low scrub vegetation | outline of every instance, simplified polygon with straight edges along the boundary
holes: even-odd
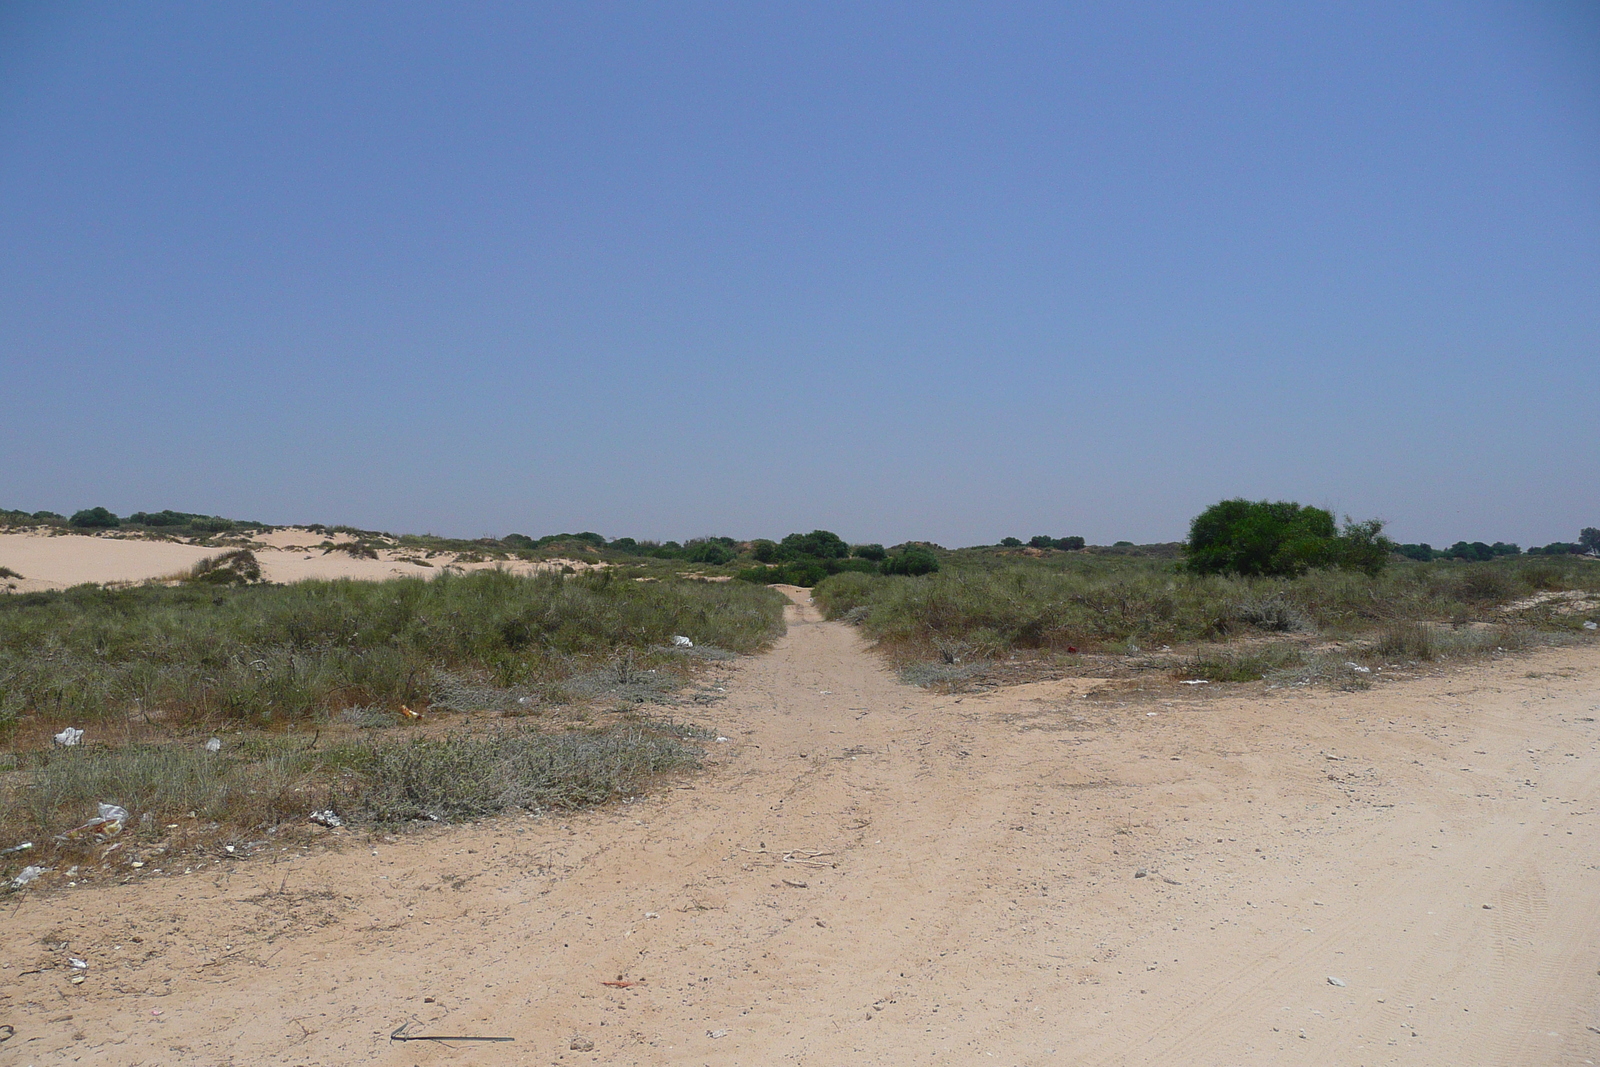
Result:
[[[309,581],[287,586],[254,585],[247,552],[206,561],[187,584],[116,589],[92,587],[0,597],[0,725],[26,715],[79,724],[108,717],[190,722],[233,721],[266,724],[311,720],[349,706],[426,706],[439,671],[470,671],[500,686],[551,687],[626,653],[658,657],[670,669],[674,636],[737,652],[755,651],[782,631],[782,597],[744,583],[618,580],[610,572],[522,577],[499,571],[379,582]]]
[[[30,863],[97,851],[94,834],[72,835],[104,803],[114,803],[129,812],[128,825],[119,838],[132,846],[130,854],[168,838],[173,825],[238,835],[288,823],[303,826],[312,811],[326,811],[353,822],[463,821],[508,811],[578,808],[638,792],[659,774],[698,768],[703,753],[680,727],[659,730],[649,723],[617,723],[603,728],[550,733],[530,728],[510,728],[488,733],[350,739],[313,747],[304,736],[258,734],[214,751],[195,740],[120,745],[91,744],[16,754],[0,781],[0,840],[35,842],[22,859]]]
[[[1600,566],[1574,557],[1508,560],[1491,565],[1444,562],[1421,565],[1400,562],[1376,575],[1323,567],[1292,578],[1201,574],[1152,558],[1077,555],[1035,560],[967,549],[953,554],[939,573],[918,578],[842,573],[821,581],[812,595],[828,617],[854,622],[900,661],[948,659],[948,649],[959,648],[964,658],[998,658],[1019,650],[1116,652],[1269,635],[1313,635],[1336,640],[1417,641],[1414,625],[1510,625],[1550,633],[1581,633],[1588,614],[1570,614],[1561,600],[1539,601],[1533,594],[1559,589],[1600,593]]]

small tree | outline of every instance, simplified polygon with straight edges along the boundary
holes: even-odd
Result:
[[[1582,529],[1578,543],[1589,555],[1600,555],[1600,528],[1591,527]]]
[[[1382,535],[1383,521],[1374,519],[1359,523],[1347,519],[1343,535],[1338,530],[1331,512],[1291,502],[1250,501],[1239,498],[1212,505],[1193,520],[1185,550],[1188,568],[1198,573],[1230,573],[1251,576],[1296,576],[1313,567],[1334,566],[1375,574],[1385,565],[1394,545]]]
[[[103,506],[78,511],[71,517],[70,526],[81,528],[114,528],[120,526],[120,519]]]
[[[875,543],[852,546],[852,555],[856,558],[879,563],[887,557],[887,552],[883,545]]]
[[[1023,543],[1019,538],[1007,536],[1000,541],[1001,547],[1021,547]]]

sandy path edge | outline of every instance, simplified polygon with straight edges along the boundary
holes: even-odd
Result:
[[[590,813],[421,832],[388,844],[349,834],[341,848],[248,861],[219,874],[150,877],[139,884],[10,901],[0,924],[0,1020],[19,1027],[0,1062],[133,1064],[892,1063],[1581,1063],[1596,1058],[1600,816],[1600,659],[1593,649],[1554,651],[1355,694],[1297,693],[1241,700],[1180,694],[1115,704],[1045,687],[957,700],[897,685],[847,627],[825,623],[802,601],[774,652],[738,666],[730,700],[707,714],[733,742],[715,747],[709,772],[646,799]],[[515,1036],[508,1046],[391,1045],[387,1034],[407,1018],[421,1031]],[[91,961],[83,984],[68,983],[67,955]]]

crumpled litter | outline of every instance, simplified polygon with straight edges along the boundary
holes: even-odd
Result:
[[[213,753],[220,752],[222,745],[221,739],[216,737],[211,737],[203,746],[206,751]]]
[[[84,730],[70,727],[66,727],[63,731],[54,735],[53,740],[58,746],[67,747],[77,746],[84,735]]]
[[[1371,673],[1371,669],[1351,661],[1352,662],[1346,662],[1345,666],[1359,673]]]
[[[1583,622],[1583,628],[1587,630],[1595,630],[1600,629],[1600,625],[1591,620]]]
[[[12,879],[11,884],[13,888],[22,888],[36,880],[45,872],[45,868],[37,866],[28,866]]]
[[[673,642],[676,647],[683,647],[690,648],[694,647],[693,641],[688,637],[681,635],[674,635]]]
[[[73,838],[92,831],[101,839],[112,837],[121,833],[129,817],[128,811],[121,806],[103,803],[98,804],[99,816],[58,836],[58,840]]]
[[[344,820],[334,811],[327,809],[312,812],[308,817],[309,822],[331,828],[336,828],[344,826]]]

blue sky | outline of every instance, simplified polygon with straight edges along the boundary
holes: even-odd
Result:
[[[1400,540],[1567,540],[1600,520],[1600,16],[1579,2],[1403,4],[5,4],[0,13],[0,507],[180,511],[468,535],[589,529],[631,537],[770,536],[821,526],[856,541],[978,543],[1038,533],[1143,541],[1181,539],[1193,514],[1224,496],[1287,498],[1387,520]]]

